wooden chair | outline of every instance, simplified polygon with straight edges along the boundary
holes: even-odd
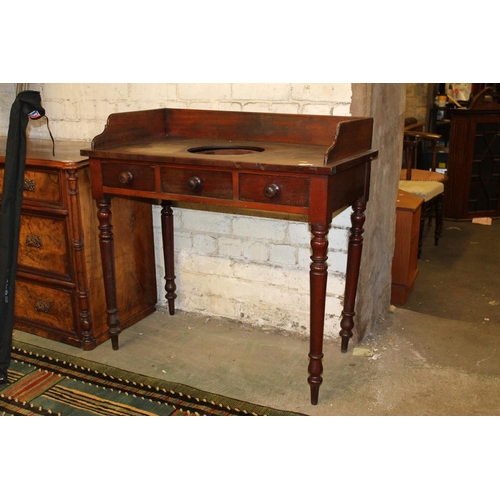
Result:
[[[425,220],[429,219],[429,226],[434,218],[436,222],[434,237],[435,245],[437,245],[443,229],[443,202],[447,175],[436,172],[436,165],[437,145],[441,136],[437,134],[430,134],[420,130],[414,130],[417,126],[423,128],[423,123],[415,123],[405,127],[403,142],[403,167],[400,174],[399,189],[419,196],[424,199],[420,224],[419,246],[418,255],[420,259]],[[430,171],[416,168],[419,163],[419,155],[424,154],[423,141],[429,141],[432,145],[432,162]]]

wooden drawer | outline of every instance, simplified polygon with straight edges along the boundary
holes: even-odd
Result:
[[[135,164],[116,162],[102,162],[102,178],[103,186],[108,187],[121,188],[140,191],[146,191],[155,192],[155,166],[144,164]]]
[[[290,206],[308,207],[309,203],[309,180],[306,178],[286,176],[247,174],[240,174],[239,181],[239,200]]]
[[[161,182],[161,192],[166,193],[193,196],[198,196],[222,199],[233,199],[232,176],[231,172],[216,171],[208,170],[202,170],[195,168],[188,168],[162,167],[160,172]]]
[[[76,336],[74,321],[73,303],[74,289],[61,289],[55,288],[38,283],[16,279],[15,320],[19,327],[26,331],[32,331],[33,328],[45,328],[49,330],[62,330],[72,336]],[[25,325],[31,325],[31,327]]]
[[[19,243],[18,262],[20,266],[25,266],[32,270],[34,269],[41,273],[55,275],[59,278],[70,280],[71,275],[71,271],[68,257],[69,253],[69,245],[66,228],[66,219],[46,215],[39,213],[36,215],[27,213],[23,213],[21,217],[20,238]]]
[[[24,178],[23,199],[51,203],[58,205],[62,205],[62,196],[59,176],[59,172],[54,170],[34,169],[26,168]],[[3,189],[4,166],[2,163],[0,171],[0,197]]]

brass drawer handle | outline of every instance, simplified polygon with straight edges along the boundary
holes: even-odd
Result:
[[[41,236],[33,235],[28,235],[26,238],[26,246],[31,247],[37,248],[41,248],[42,246],[42,238]]]
[[[271,184],[266,185],[264,189],[264,195],[268,198],[273,198],[279,195],[280,191],[280,186],[274,183],[269,183]]]
[[[194,177],[189,178],[187,182],[187,185],[190,190],[196,190],[196,189],[201,187],[202,182],[200,178],[196,176],[192,176]]]
[[[36,186],[36,184],[34,180],[30,179],[24,179],[23,186],[24,191],[35,192]]]
[[[133,178],[133,174],[129,171],[124,171],[119,173],[119,181],[123,184],[128,184],[132,182],[134,177]]]
[[[34,310],[37,312],[50,313],[50,303],[45,301],[39,300],[38,299],[35,303]]]

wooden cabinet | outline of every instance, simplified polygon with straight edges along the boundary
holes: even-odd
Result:
[[[420,197],[404,191],[398,190],[398,194],[396,210],[396,218],[395,247],[392,268],[391,303],[400,305],[404,305],[413,291],[416,278],[418,274],[417,261],[418,263],[418,251],[420,227],[421,211],[423,199]]]
[[[28,144],[24,185],[15,298],[15,328],[87,350],[91,350],[109,338],[99,244],[97,209],[91,195],[88,159],[81,156],[80,152],[88,143],[69,141],[55,142],[55,157],[52,153],[52,141],[32,140]],[[116,257],[116,281],[119,313],[123,323],[129,326],[155,310],[157,299],[151,204],[144,201],[116,198],[113,202],[114,211],[120,213],[113,231],[120,250]],[[2,196],[6,138],[2,138],[0,148],[0,196]]]
[[[476,217],[500,217],[500,98],[492,88],[487,88],[474,99],[469,108],[451,110],[451,124],[449,148],[448,175],[448,180],[445,193],[444,210],[445,217],[456,220],[470,220]]]

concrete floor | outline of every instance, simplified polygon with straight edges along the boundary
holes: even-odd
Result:
[[[423,301],[417,300],[413,311],[409,306],[396,308],[388,313],[382,322],[362,340],[362,345],[372,348],[373,357],[354,356],[353,346],[347,354],[340,354],[340,343],[335,339],[325,342],[324,369],[319,404],[310,406],[307,380],[308,340],[280,332],[249,327],[233,321],[179,312],[172,317],[162,309],[121,333],[119,352],[112,351],[109,341],[90,353],[22,332],[15,332],[16,339],[152,376],[182,383],[227,396],[277,408],[312,415],[362,416],[375,415],[500,415],[500,331],[498,319],[500,287],[496,278],[488,292],[488,299],[475,306],[474,315],[463,319],[457,311],[453,312],[453,300],[447,302],[447,315],[419,311]],[[422,258],[428,261],[443,258],[445,267],[449,248],[457,245],[449,234],[456,234],[458,230],[448,230],[437,248],[425,240]],[[458,307],[462,309],[468,289],[477,299],[477,288],[471,281],[460,281],[454,269],[447,277],[439,278],[453,284],[454,294],[459,287],[462,297]],[[475,241],[480,235],[490,241],[493,228],[461,223]],[[435,287],[429,286],[429,277],[423,278],[426,266],[422,265],[421,275],[417,279],[417,296],[424,297],[418,283],[426,284],[425,302],[431,302]],[[498,269],[486,269],[486,274],[497,276],[499,264],[493,260]]]

